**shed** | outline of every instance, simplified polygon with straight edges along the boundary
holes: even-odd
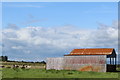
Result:
[[[59,65],[60,67],[59,69],[72,70],[87,71],[103,72],[111,71],[115,71],[116,69],[116,53],[114,48],[83,48],[81,49],[75,49],[70,52],[70,54],[64,55],[64,57],[60,59],[60,58],[53,61],[49,59],[47,62],[47,69],[58,69],[57,67],[54,67],[57,66]],[[108,61],[110,62],[108,63],[107,64],[107,59],[110,59]],[[52,65],[49,64],[52,63]],[[54,66],[53,68],[52,66],[54,65]]]
[[[64,55],[65,59],[64,57],[65,64],[64,65],[64,69],[76,70],[85,71],[91,71],[102,72],[111,71],[115,71],[116,69],[116,53],[114,49],[115,48],[85,48],[83,49],[75,49],[70,52],[70,54],[66,55]],[[109,63],[107,63],[107,57],[109,60],[108,59]]]

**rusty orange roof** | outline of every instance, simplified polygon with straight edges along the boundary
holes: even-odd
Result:
[[[77,55],[108,55],[112,54],[112,53],[114,49],[115,48],[86,48],[82,49],[75,49],[70,52],[70,54],[64,56]]]

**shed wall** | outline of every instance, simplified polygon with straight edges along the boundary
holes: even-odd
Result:
[[[63,58],[47,58],[46,70],[47,69],[51,69],[62,70],[63,68]]]
[[[51,69],[62,70],[63,69],[68,70],[72,70],[87,71],[91,71],[102,72],[106,72],[106,55],[88,55],[84,56],[65,56],[62,58],[47,58],[47,62],[46,69]]]
[[[68,70],[72,70],[87,71],[91,71],[102,72],[106,72],[106,55],[98,55],[100,56],[94,55],[85,55],[83,56],[65,56],[64,59],[64,64],[63,68]]]

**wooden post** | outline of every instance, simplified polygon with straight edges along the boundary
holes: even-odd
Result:
[[[116,62],[116,56],[115,59],[115,66],[116,64],[117,60]]]
[[[110,65],[111,63],[111,56],[110,58]]]
[[[112,65],[114,65],[114,58],[112,58],[112,63],[113,61]]]

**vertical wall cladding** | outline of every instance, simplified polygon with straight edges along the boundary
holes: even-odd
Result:
[[[50,69],[63,70],[61,69],[70,70],[74,70],[85,71],[89,71],[102,72],[106,72],[106,55],[85,55],[87,56],[83,55],[85,56],[64,56],[63,58],[59,57],[61,58],[47,58],[47,62],[46,69]]]
[[[102,72],[106,72],[106,55],[86,55],[82,56],[65,56],[64,59],[64,64],[63,68],[68,70],[72,70],[87,71],[91,71]]]
[[[63,58],[59,57],[60,58],[47,58],[47,62],[46,69],[51,69],[62,70],[63,68]]]

